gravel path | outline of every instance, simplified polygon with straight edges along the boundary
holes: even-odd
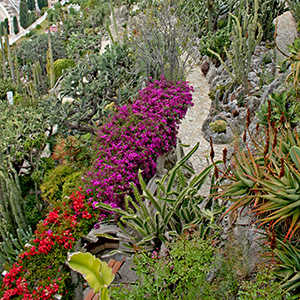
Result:
[[[189,109],[185,118],[181,123],[178,136],[183,144],[191,146],[183,149],[186,154],[198,141],[200,144],[199,148],[190,159],[193,165],[196,174],[198,174],[206,167],[207,167],[210,161],[210,144],[204,138],[202,132],[202,125],[209,113],[211,105],[211,101],[208,96],[209,90],[209,84],[206,78],[201,71],[200,66],[195,66],[187,77],[187,80],[194,89],[193,98],[194,106]],[[226,145],[214,145],[215,159],[222,159],[222,150]],[[208,194],[208,184],[202,191],[203,194]]]

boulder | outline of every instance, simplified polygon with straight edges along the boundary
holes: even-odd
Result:
[[[297,36],[297,23],[289,10],[276,18],[273,22],[277,27],[277,31],[276,42],[278,48],[287,55],[289,55],[289,51],[287,45],[288,45],[292,44]],[[276,50],[276,62],[278,63],[283,61],[283,60],[287,58],[277,49]]]

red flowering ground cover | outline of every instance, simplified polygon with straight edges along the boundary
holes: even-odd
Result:
[[[113,206],[123,206],[124,195],[131,192],[129,186],[130,182],[138,183],[137,170],[142,169],[145,178],[150,178],[154,174],[156,167],[156,160],[158,156],[168,151],[175,145],[177,132],[180,121],[185,115],[188,107],[192,105],[192,88],[184,82],[171,83],[163,79],[148,84],[134,103],[118,108],[114,116],[103,126],[99,128],[95,144],[97,148],[97,158],[85,178],[86,186],[86,192],[80,188],[68,198],[58,199],[51,204],[51,209],[45,219],[39,223],[34,239],[19,257],[19,261],[14,264],[5,276],[0,294],[2,300],[9,299],[53,299],[55,294],[62,294],[64,299],[71,299],[73,288],[70,277],[63,263],[79,238],[87,233],[93,225],[103,218],[101,212],[95,210],[95,204],[102,201]]]

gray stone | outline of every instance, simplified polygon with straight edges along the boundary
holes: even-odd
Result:
[[[208,73],[207,72],[206,77],[209,83],[211,83],[215,77],[217,73],[217,69],[216,68],[213,63],[212,65],[211,63]]]
[[[288,55],[289,51],[287,45],[288,45],[292,44],[297,36],[297,23],[289,10],[276,18],[275,19],[273,23],[277,26],[277,33],[276,42],[277,46],[281,51],[287,55]],[[276,49],[276,61],[277,63],[281,62],[286,58],[281,52]]]

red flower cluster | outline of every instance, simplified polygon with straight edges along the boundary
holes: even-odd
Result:
[[[72,194],[69,203],[64,203],[64,208],[57,207],[51,210],[35,232],[35,238],[32,242],[34,245],[21,254],[19,262],[15,264],[5,276],[2,287],[5,291],[1,299],[2,300],[11,299],[11,297],[18,299],[25,299],[29,300],[34,299],[53,299],[53,295],[59,291],[59,285],[54,281],[56,280],[48,276],[47,281],[52,281],[52,283],[48,285],[43,284],[32,286],[29,281],[30,275],[32,275],[30,270],[24,268],[24,263],[36,256],[49,255],[57,249],[66,254],[74,245],[76,241],[73,234],[80,232],[79,223],[81,218],[84,219],[89,219],[93,216],[88,212],[89,206],[85,201],[85,197],[80,190]]]

